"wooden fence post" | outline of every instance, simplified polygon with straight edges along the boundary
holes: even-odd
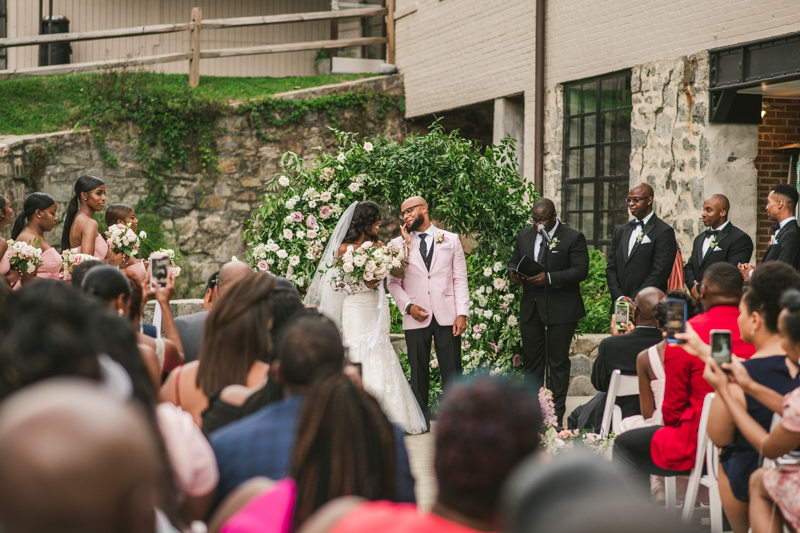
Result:
[[[196,7],[192,9],[191,20],[193,24],[191,31],[191,37],[190,41],[191,45],[191,56],[189,62],[189,84],[192,89],[199,85],[200,73],[200,35],[202,19],[202,7]]]
[[[395,33],[394,10],[394,0],[386,0],[386,6],[387,10],[386,19],[387,54],[386,62],[390,64],[395,64]]]

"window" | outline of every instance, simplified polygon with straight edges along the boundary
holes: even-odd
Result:
[[[629,188],[630,130],[632,105],[631,100],[631,71],[627,71],[567,84],[564,89],[565,108],[562,204],[562,216],[567,225],[583,232],[589,245],[607,253],[614,229],[629,220],[626,199]]]
[[[0,0],[0,38],[7,38],[7,0]],[[7,49],[0,47],[0,70],[4,70],[7,69]]]

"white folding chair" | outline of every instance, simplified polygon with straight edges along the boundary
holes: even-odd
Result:
[[[615,434],[619,434],[619,429],[622,418],[622,413],[620,407],[615,404],[616,397],[639,395],[639,385],[637,376],[622,375],[620,369],[615,369],[611,374],[601,426],[601,434],[606,437],[612,429]]]
[[[776,426],[780,424],[782,418],[780,414],[774,412],[772,419],[769,431],[772,432]],[[762,467],[774,467],[777,465],[773,459],[769,459],[765,457],[762,462]]]
[[[687,524],[691,522],[700,485],[707,487],[709,494],[711,533],[723,533],[723,513],[719,491],[718,481],[719,463],[719,450],[708,437],[707,428],[711,404],[715,396],[715,393],[708,393],[704,400],[698,432],[698,442],[695,463],[690,475],[682,511],[682,519]],[[703,475],[703,466],[705,462],[707,472]]]

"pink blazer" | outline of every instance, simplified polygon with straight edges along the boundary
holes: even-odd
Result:
[[[407,267],[403,278],[388,277],[388,288],[397,305],[402,311],[408,302],[418,305],[429,312],[428,319],[419,323],[406,313],[403,319],[403,328],[407,330],[426,328],[431,322],[431,317],[435,317],[439,325],[452,325],[457,316],[469,317],[469,291],[467,279],[467,268],[463,249],[458,235],[434,227],[434,246],[430,272],[426,269],[422,256],[417,247],[412,243]],[[391,242],[403,245],[402,237],[398,237]],[[442,242],[436,242],[440,235],[444,236]]]

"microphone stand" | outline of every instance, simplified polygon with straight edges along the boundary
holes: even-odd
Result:
[[[545,359],[544,386],[552,392],[550,371],[549,356],[549,311],[548,298],[549,294],[548,259],[550,251],[549,246],[551,242],[550,236],[543,225],[539,225],[537,229],[542,237],[542,241],[541,246],[545,247],[543,260],[544,286],[544,305],[545,309],[544,316],[544,355]]]

